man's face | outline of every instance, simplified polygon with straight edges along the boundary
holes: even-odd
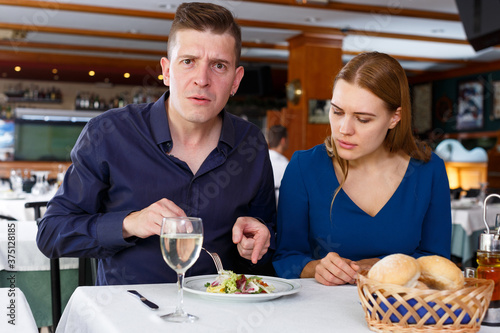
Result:
[[[161,63],[165,86],[170,86],[170,96],[168,100],[168,108],[170,116],[180,120],[192,123],[204,124],[215,118],[226,104],[231,93],[235,93],[243,76],[243,67],[236,68],[235,41],[233,37],[226,33],[221,35],[193,30],[180,30],[176,33],[175,44],[170,49],[169,59],[162,58]]]

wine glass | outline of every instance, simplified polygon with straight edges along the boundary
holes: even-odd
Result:
[[[178,278],[178,287],[177,306],[175,312],[162,316],[162,318],[168,321],[179,322],[192,322],[198,319],[196,316],[186,313],[183,308],[183,292],[184,274],[197,260],[201,250],[203,239],[203,227],[201,218],[191,217],[168,217],[163,218],[160,236],[160,242],[162,254],[165,261],[172,269],[176,271]]]
[[[34,186],[32,187],[31,192],[34,196],[37,196],[42,195],[45,193],[44,186],[44,172],[42,171],[34,171],[36,172],[32,172],[35,174],[36,182]]]

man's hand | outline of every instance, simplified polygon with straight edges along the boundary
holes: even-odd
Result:
[[[186,216],[185,212],[173,202],[164,198],[139,211],[133,212],[126,217],[123,222],[123,235],[124,239],[134,236],[141,238],[146,238],[152,235],[160,235],[162,221],[164,217],[181,217]]]
[[[270,239],[271,237],[270,232],[266,225],[254,218],[250,217],[239,217],[233,227],[233,241],[237,246],[240,255],[244,258],[250,260],[255,264],[262,258],[267,251],[270,245]]]

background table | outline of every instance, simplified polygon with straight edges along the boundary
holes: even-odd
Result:
[[[0,332],[19,333],[37,333],[38,330],[29,305],[23,292],[18,288],[13,288],[8,287],[4,288],[0,288],[0,307],[2,310],[2,316],[0,316]],[[13,310],[9,309],[10,306]]]
[[[219,301],[184,292],[184,306],[186,311],[199,317],[197,322],[186,324],[172,323],[161,320],[158,315],[169,313],[175,309],[177,284],[136,285],[130,286],[78,287],[74,292],[63,314],[56,333],[73,332],[111,333],[138,332],[212,332],[216,333],[229,332],[335,332],[364,333],[371,332],[367,325],[356,287],[351,285],[330,287],[319,284],[313,279],[296,279],[302,284],[302,288],[298,293],[265,302],[247,302],[243,303]],[[145,306],[136,298],[127,293],[126,289],[136,289],[147,298],[159,305],[159,309],[154,311]],[[482,327],[480,333],[495,333],[497,328]]]
[[[483,220],[483,207],[478,205],[470,206],[462,206],[458,204],[452,205],[452,233],[451,254],[457,257],[461,258],[462,267],[474,267],[478,265],[474,262],[475,256],[478,249],[480,235],[486,229]],[[487,221],[490,227],[494,227],[496,214],[500,214],[500,204],[488,204],[487,211]]]
[[[10,287],[9,277],[14,276],[15,282],[15,286],[22,290],[32,310],[36,323],[38,327],[48,326],[52,326],[50,282],[50,262],[48,258],[40,252],[36,244],[37,224],[33,221],[0,221],[0,287]],[[72,293],[78,285],[78,259],[74,258],[64,258],[60,260],[61,270],[61,284],[62,306],[66,304]],[[9,259],[9,253],[12,243],[9,244],[9,237],[15,240],[15,248],[13,265],[11,267],[12,261],[12,255]]]
[[[43,195],[36,196],[28,193],[23,193],[21,197],[15,197],[12,192],[7,192],[3,191],[5,192],[0,192],[0,215],[3,215],[12,217],[19,221],[34,221],[34,208],[25,208],[25,203],[28,202],[45,201],[49,201],[53,196],[55,192],[48,193]],[[42,216],[45,209],[46,208],[42,208]]]

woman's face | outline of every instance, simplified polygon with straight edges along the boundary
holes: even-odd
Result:
[[[349,83],[343,80],[339,80],[336,84],[332,96],[329,116],[332,134],[337,151],[340,157],[346,160],[352,161],[373,156],[382,149],[384,140],[388,131],[396,126],[400,119],[400,107],[394,112],[388,111],[386,106],[382,99],[381,99],[368,90]]]

